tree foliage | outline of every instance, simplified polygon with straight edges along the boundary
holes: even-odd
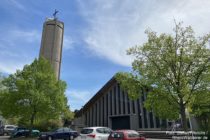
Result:
[[[210,131],[210,92],[205,92],[207,93],[200,94],[199,96],[195,96],[192,102],[191,101],[192,106],[191,104],[191,109],[193,113],[196,117],[198,117],[201,128],[206,131]]]
[[[73,112],[68,109],[65,111],[64,110],[64,114],[62,118],[63,120],[64,126],[68,126],[72,124],[71,123],[74,118],[74,112]]]
[[[60,117],[67,106],[67,100],[64,94],[66,87],[66,82],[59,80],[57,80],[49,62],[43,58],[35,59],[33,63],[29,65],[25,65],[22,71],[17,70],[15,74],[12,74],[8,77],[3,80],[3,85],[7,88],[0,95],[0,109],[2,114],[5,118],[16,117],[20,119],[26,123],[30,123],[31,127],[33,126],[35,120],[42,118],[51,119],[55,119]]]
[[[198,38],[195,37],[195,34],[191,27],[182,27],[181,23],[175,25],[174,31],[175,35],[167,34],[163,33],[159,35],[156,32],[149,30],[146,31],[148,38],[147,42],[140,46],[136,46],[129,49],[127,52],[129,55],[133,55],[135,59],[132,64],[133,71],[129,74],[125,73],[118,73],[116,77],[117,79],[126,90],[128,90],[128,94],[135,96],[140,94],[132,88],[142,88],[142,86],[146,87],[150,89],[149,93],[147,95],[147,99],[145,105],[147,109],[152,109],[157,116],[164,118],[169,118],[171,119],[178,118],[180,113],[183,124],[185,131],[187,127],[187,125],[185,113],[185,109],[194,103],[195,96],[204,96],[204,98],[210,98],[209,94],[210,80],[210,51],[208,47],[208,42],[210,35],[208,34],[202,37]],[[131,86],[131,83],[128,81],[136,81],[136,85],[140,86]]]

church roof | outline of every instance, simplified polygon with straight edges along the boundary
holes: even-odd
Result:
[[[97,100],[105,94],[107,93],[107,92],[110,88],[111,87],[116,83],[117,83],[116,78],[115,80],[115,76],[113,76],[98,92],[83,106],[84,107],[80,109],[75,115],[75,117],[80,117],[82,114],[83,113],[87,111]]]

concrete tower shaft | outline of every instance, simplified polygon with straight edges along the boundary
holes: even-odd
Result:
[[[49,61],[55,73],[57,79],[61,78],[60,77],[60,73],[62,56],[63,37],[64,31],[64,23],[55,18],[53,19],[48,19],[44,22],[42,36],[40,52],[39,57],[43,57]]]

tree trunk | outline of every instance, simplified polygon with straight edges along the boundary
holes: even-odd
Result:
[[[37,113],[34,112],[31,117],[30,122],[30,128],[29,135],[33,134],[32,133],[32,131],[34,123],[35,115]]]
[[[185,110],[185,107],[182,101],[180,103],[180,112],[181,116],[182,126],[185,132],[186,130],[187,132],[187,122]]]

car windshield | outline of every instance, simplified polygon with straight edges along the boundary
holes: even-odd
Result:
[[[112,130],[108,128],[104,128],[104,133],[109,134],[113,131]]]
[[[67,132],[74,131],[70,128],[66,128],[68,127],[64,128],[64,131]]]
[[[82,129],[81,134],[89,134],[93,132],[93,129]]]
[[[49,131],[51,132],[55,132],[59,129],[61,128],[56,128]]]
[[[57,132],[63,132],[63,128],[60,128],[55,131]]]
[[[107,128],[97,128],[96,130],[98,133],[109,134],[111,133],[111,129]]]
[[[96,129],[97,132],[100,133],[104,133],[104,128],[100,128]]]
[[[12,126],[8,126],[5,128],[10,129],[14,129],[16,127]]]
[[[128,131],[127,133],[129,138],[136,138],[140,137],[140,134],[138,132],[134,131]]]

